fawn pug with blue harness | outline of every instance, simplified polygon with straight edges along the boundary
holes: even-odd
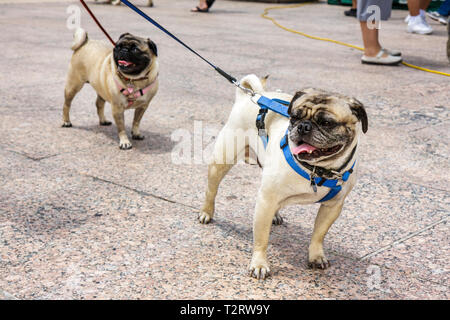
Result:
[[[238,88],[236,94],[236,100],[228,120],[218,136],[211,161],[208,168],[208,183],[205,202],[198,218],[201,223],[205,224],[210,222],[214,214],[215,199],[221,180],[243,154],[248,154],[249,149],[254,151],[263,169],[262,180],[256,203],[253,227],[253,253],[249,269],[252,276],[262,280],[271,273],[266,254],[271,224],[282,224],[282,219],[278,212],[282,207],[293,204],[309,204],[317,202],[321,203],[316,219],[309,249],[309,267],[326,269],[330,264],[323,250],[323,240],[328,230],[341,212],[344,200],[355,184],[356,180],[358,145],[360,131],[366,132],[368,125],[367,115],[362,104],[356,99],[318,89],[308,89],[297,92],[293,97],[287,94],[275,92],[265,92],[263,81],[253,75],[248,75],[239,84],[262,97],[257,101]],[[284,107],[276,101],[286,101],[285,111],[279,110]],[[236,146],[237,140],[246,141]],[[261,132],[261,119],[263,123],[263,132]],[[269,105],[279,105],[275,109]],[[259,124],[255,127],[255,118]],[[265,108],[270,110],[260,112]],[[243,138],[238,135],[248,135]]]
[[[136,140],[145,139],[139,129],[140,122],[150,102],[158,90],[158,69],[157,48],[155,43],[149,39],[138,37],[128,33],[121,35],[114,48],[100,41],[88,39],[87,33],[82,29],[77,29],[75,33],[72,47],[73,53],[69,68],[65,89],[65,100],[63,108],[63,127],[72,127],[69,115],[71,104],[74,97],[82,88],[85,83],[89,83],[95,90],[97,94],[96,106],[100,125],[108,125],[112,123],[107,121],[104,114],[105,101],[111,104],[112,112],[118,131],[120,149],[130,149],[132,145],[125,131],[124,111],[128,109],[135,109],[132,130],[132,138]]]

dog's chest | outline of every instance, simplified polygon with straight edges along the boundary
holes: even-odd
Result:
[[[144,107],[148,105],[150,100],[148,96],[144,95],[136,98],[132,98],[124,96],[121,97],[121,104],[124,109],[134,109]]]
[[[154,94],[154,90],[148,90],[137,89],[131,85],[127,87],[118,87],[117,95],[120,106],[124,109],[134,109],[144,107],[146,107],[149,103]]]
[[[277,188],[279,193],[283,199],[284,205],[301,204],[311,204],[315,203],[319,201],[327,195],[330,189],[325,187],[319,187],[314,190],[309,181],[300,176],[296,176],[295,182],[286,182],[279,184]]]
[[[299,188],[297,194],[292,194],[292,190],[286,193],[286,197],[283,201],[284,205],[303,204],[311,204],[316,203],[326,196],[330,190],[326,188],[319,188],[315,193],[310,186],[305,186],[307,187]]]

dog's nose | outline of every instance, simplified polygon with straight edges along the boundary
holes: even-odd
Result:
[[[309,133],[312,129],[312,125],[311,121],[307,120],[302,122],[298,125],[298,133],[301,135]]]

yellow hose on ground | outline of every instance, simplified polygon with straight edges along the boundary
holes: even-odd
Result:
[[[310,39],[316,40],[325,41],[356,49],[362,51],[364,50],[364,48],[333,39],[314,36],[307,34],[303,32],[288,28],[284,26],[279,23],[273,18],[268,16],[269,12],[272,10],[287,9],[296,8],[312,3],[302,3],[300,4],[289,5],[279,6],[274,6],[265,8],[263,13],[261,15],[262,18],[269,20],[278,27],[286,31],[306,37]],[[435,70],[429,69],[411,64],[406,62],[402,62],[402,64],[408,67],[427,72],[441,75],[445,76],[450,77],[449,73],[442,72]]]

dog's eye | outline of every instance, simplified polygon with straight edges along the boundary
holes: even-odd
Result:
[[[335,122],[331,120],[324,118],[320,118],[318,121],[318,123],[320,126],[331,127],[335,125]]]

